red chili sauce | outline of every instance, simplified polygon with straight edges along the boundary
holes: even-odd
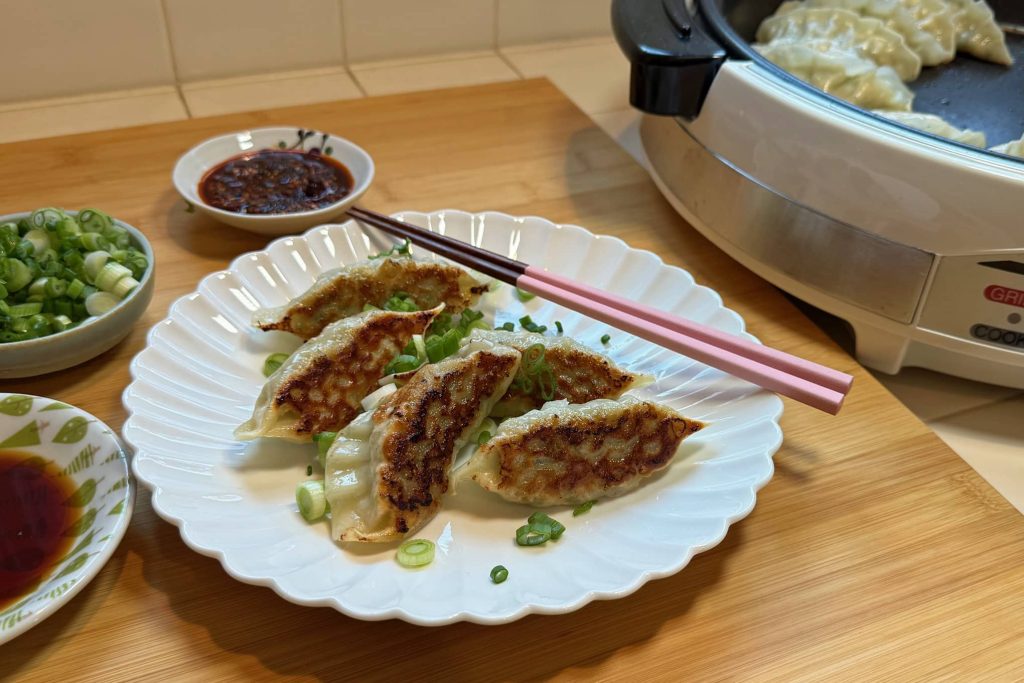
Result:
[[[0,611],[35,589],[70,549],[74,536],[65,532],[80,514],[78,509],[66,503],[74,492],[72,478],[61,475],[54,465],[28,452],[11,450],[0,450]]]
[[[198,186],[200,198],[209,205],[227,211],[244,214],[282,214],[313,210],[335,203],[351,192],[354,185],[352,175],[344,165],[330,157],[318,153],[295,150],[264,149],[254,153],[248,152],[228,159],[206,173]]]

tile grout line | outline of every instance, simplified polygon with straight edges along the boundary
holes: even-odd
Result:
[[[165,41],[170,57],[172,73],[174,78],[174,84],[175,92],[185,111],[187,117],[190,119],[194,118],[183,91],[180,77],[179,77],[171,35],[171,31],[167,8],[167,0],[160,0],[161,16],[164,23],[164,35]]]
[[[345,0],[337,0],[339,8],[339,23],[340,35],[342,43],[342,66],[345,72],[353,82],[358,91],[359,91],[364,98],[369,96],[363,84],[359,81],[351,67],[349,60],[347,38],[345,34],[346,18],[346,13],[345,9],[346,5]]]
[[[492,35],[492,48],[494,52],[498,53],[500,30],[500,20],[499,16],[500,12],[500,0],[493,0],[494,17]]]
[[[513,62],[507,58],[501,50],[495,50],[495,53],[499,59],[509,67],[516,75],[520,80],[526,80],[525,76]]]
[[[1022,391],[1011,395],[1000,398],[996,400],[969,407],[956,410],[950,413],[935,417],[926,421],[922,420],[927,426],[931,427],[932,423],[940,422],[975,411],[987,409],[1008,402],[1024,398],[1024,391]],[[933,433],[936,430],[932,429]]]

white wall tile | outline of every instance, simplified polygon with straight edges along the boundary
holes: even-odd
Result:
[[[243,111],[252,111],[328,101],[361,98],[363,94],[347,71],[342,67],[322,69],[201,82],[183,85],[182,92],[192,117],[210,116]]]
[[[564,92],[576,105],[589,114],[617,111],[629,108],[629,64],[613,40],[597,39],[562,45],[521,47],[501,50],[502,56],[526,78],[546,77]]]
[[[168,84],[175,82],[159,0],[0,0],[0,13],[5,28],[0,48],[0,101],[13,101]]]
[[[340,10],[337,0],[292,0],[285,2],[270,0],[164,0],[177,75],[182,82],[236,75],[300,69],[341,64],[343,59]]]
[[[84,96],[26,103],[23,109],[8,105],[0,108],[0,143],[78,133],[187,119],[188,115],[175,87],[164,86],[134,91],[109,93],[99,96]]]
[[[549,41],[611,35],[611,0],[498,0],[498,45],[502,46]]]
[[[348,63],[357,63],[447,53],[495,49],[496,0],[342,0],[345,37]]]
[[[519,76],[499,57],[491,53],[453,59],[369,64],[353,67],[352,73],[369,96],[433,89],[467,86],[501,81],[518,80]]]

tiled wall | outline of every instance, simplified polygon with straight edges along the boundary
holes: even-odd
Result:
[[[353,65],[442,54],[479,52],[530,43],[608,35],[610,0],[288,0],[50,0],[40,1],[0,0],[0,19],[9,29],[0,45],[0,104],[101,92],[180,85],[244,75]]]

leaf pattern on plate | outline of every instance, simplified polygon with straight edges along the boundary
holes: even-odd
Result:
[[[96,508],[91,508],[67,528],[63,533],[64,536],[78,537],[90,529],[95,520],[97,513]]]
[[[61,571],[54,576],[54,579],[58,579],[68,575],[81,568],[86,562],[91,555],[88,553],[82,553],[69,562]]]
[[[27,414],[31,408],[33,400],[32,397],[24,395],[10,395],[0,401],[0,413],[12,416],[21,416]]]
[[[41,409],[40,412],[52,411],[65,410],[73,408],[67,404],[60,402],[54,402]]]
[[[63,443],[65,444],[76,443],[84,438],[88,430],[88,422],[84,417],[76,416],[69,419],[61,428],[53,439],[53,443]]]
[[[124,508],[125,502],[124,498],[120,501],[114,505],[108,513],[108,515],[118,515],[122,513]]]
[[[41,442],[39,434],[39,427],[37,422],[33,420],[0,443],[0,448],[21,448],[31,446],[39,445]]]
[[[88,534],[70,551],[57,563],[58,565],[66,561],[67,559],[76,555],[92,543],[94,537],[96,532],[94,530],[90,530]]]
[[[128,477],[123,477],[116,482],[105,492],[103,497],[106,498],[109,494],[127,487],[128,483]]]
[[[99,449],[88,443],[67,467],[61,472],[65,475],[72,475],[92,466],[95,454]]]
[[[65,505],[71,507],[83,507],[89,504],[95,495],[96,491],[96,481],[90,477],[66,500]]]

